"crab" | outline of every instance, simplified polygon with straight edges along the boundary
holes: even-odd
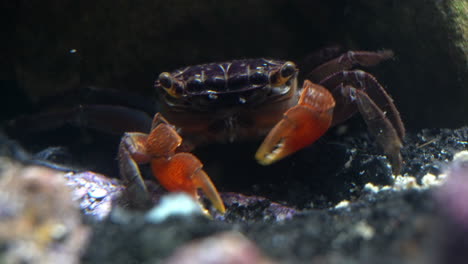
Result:
[[[154,84],[159,96],[162,110],[155,115],[149,133],[127,132],[123,135],[119,148],[119,161],[122,177],[145,193],[146,189],[138,164],[149,163],[153,173],[163,187],[170,191],[185,192],[199,200],[198,192],[199,188],[219,212],[224,213],[226,209],[215,186],[203,168],[202,162],[194,155],[189,152],[199,145],[216,142],[229,142],[266,136],[254,156],[261,165],[268,165],[278,161],[310,145],[319,138],[330,128],[350,118],[354,113],[359,112],[392,166],[393,174],[399,174],[402,164],[400,152],[405,131],[399,114],[391,98],[374,77],[370,74],[361,70],[352,70],[354,66],[373,66],[394,56],[391,51],[386,50],[378,52],[358,51],[349,51],[321,64],[311,71],[302,85],[298,85],[298,68],[294,62],[289,61],[265,59],[243,59],[220,63],[211,63],[187,67],[171,72],[162,72]]]

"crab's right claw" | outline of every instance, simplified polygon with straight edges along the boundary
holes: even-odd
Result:
[[[331,124],[335,102],[330,92],[325,88],[306,80],[297,105],[291,108],[285,113],[283,117],[269,133],[259,148],[256,154],[256,158],[261,165],[268,165],[277,161],[313,143],[327,131]]]

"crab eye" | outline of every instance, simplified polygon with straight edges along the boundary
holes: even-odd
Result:
[[[167,90],[171,89],[173,84],[172,77],[169,72],[164,72],[160,74],[158,80],[160,84],[163,88]]]
[[[174,81],[174,79],[171,75],[171,74],[167,72],[164,72],[159,75],[158,81],[160,85],[167,93],[173,97],[177,98],[181,97],[183,90],[179,83],[176,81]]]
[[[286,83],[294,77],[297,70],[296,65],[292,62],[288,61],[283,64],[280,69],[273,73],[270,78],[271,84],[277,86],[282,85]]]
[[[287,61],[282,67],[280,71],[282,79],[283,78],[287,78],[293,75],[296,71],[296,67],[294,63]]]

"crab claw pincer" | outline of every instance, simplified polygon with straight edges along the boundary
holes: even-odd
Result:
[[[156,177],[161,185],[168,190],[174,192],[185,192],[197,199],[198,195],[197,191],[199,187],[212,203],[215,208],[223,214],[225,211],[225,207],[216,188],[209,177],[202,169],[203,165],[200,160],[190,153],[184,152],[175,153],[176,148],[180,146],[182,142],[182,138],[178,134],[173,127],[165,123],[161,123],[155,127],[150,134],[146,143],[146,152],[152,156],[150,163],[153,173]]]
[[[178,152],[177,149],[182,143],[182,138],[170,124],[160,114],[156,114],[154,118],[151,132],[148,134],[133,132],[128,132],[123,135],[119,149],[119,155],[121,174],[126,181],[130,191],[129,193],[137,199],[144,200],[148,198],[146,195],[147,190],[139,169],[137,164],[150,163],[153,173],[163,187],[169,191],[174,192],[184,192],[192,196],[198,201],[198,190],[200,188],[215,208],[223,214],[225,211],[225,207],[216,188],[206,173],[202,170],[203,165],[200,160],[190,153],[184,152]]]
[[[333,111],[335,104],[333,97],[327,89],[321,86],[306,80],[297,105],[285,112],[282,119],[271,130],[257,151],[256,158],[260,164],[265,165],[271,164],[313,143],[326,132],[332,123]]]
[[[193,155],[189,153],[177,153],[169,159],[153,159],[151,162],[151,167],[159,182],[163,186],[168,190],[174,192],[184,192],[198,199],[197,189],[201,188],[203,192],[217,210],[223,214],[225,211],[225,207],[219,194],[211,180],[202,168],[202,163]]]

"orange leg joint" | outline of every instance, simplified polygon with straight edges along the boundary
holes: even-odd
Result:
[[[335,103],[332,94],[325,88],[306,80],[297,105],[286,111],[282,119],[271,130],[257,151],[256,158],[260,164],[265,165],[271,164],[313,143],[325,133],[331,125]]]

